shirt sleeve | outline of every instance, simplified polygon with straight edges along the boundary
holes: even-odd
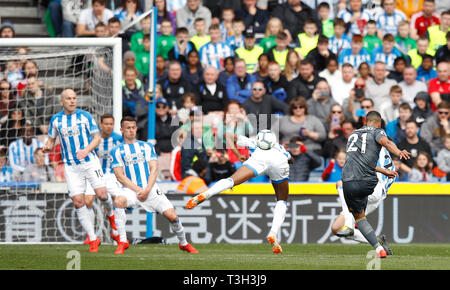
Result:
[[[56,118],[54,117],[52,117],[49,125],[48,137],[53,138],[53,139],[56,138],[57,134],[56,136],[57,132],[56,131],[57,129],[54,123],[55,123]]]
[[[89,112],[85,112],[84,114],[86,118],[87,118],[89,123],[88,124],[88,130],[91,135],[93,135],[99,133],[99,128],[96,122],[92,116]]]
[[[120,150],[118,150],[118,147],[114,147],[116,148],[112,149],[111,154],[112,160],[111,164],[111,168],[122,167],[124,167],[124,165],[123,161],[121,157]]]
[[[386,132],[382,129],[381,128],[377,128],[375,131],[374,137],[375,135],[375,139],[377,142],[383,137],[387,137],[387,136]]]

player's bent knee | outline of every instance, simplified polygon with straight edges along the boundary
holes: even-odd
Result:
[[[95,189],[95,192],[98,198],[102,200],[106,200],[107,198],[107,194],[106,187],[103,187]]]
[[[127,201],[125,197],[121,196],[117,196],[114,201],[114,203],[113,203],[116,208],[126,208],[127,206]]]

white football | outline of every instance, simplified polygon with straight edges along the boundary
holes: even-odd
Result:
[[[276,137],[274,133],[270,130],[262,130],[257,134],[256,141],[257,145],[260,149],[264,150],[268,150],[272,148],[276,143]]]

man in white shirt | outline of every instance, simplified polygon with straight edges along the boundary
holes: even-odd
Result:
[[[105,8],[105,0],[92,0],[92,8],[87,8],[82,10],[80,14],[77,24],[76,31],[77,36],[82,37],[91,36],[95,36],[95,26],[100,22],[107,24],[110,18],[114,17],[114,13],[109,9]]]
[[[352,64],[348,63],[343,64],[341,69],[342,73],[342,77],[338,80],[330,83],[332,95],[334,100],[341,105],[342,105],[344,99],[350,95],[350,90],[354,88],[355,81],[356,81],[354,68]]]
[[[402,88],[403,94],[403,101],[409,103],[412,108],[416,107],[415,106],[414,99],[418,92],[427,91],[427,85],[423,82],[416,80],[417,76],[417,70],[412,66],[407,66],[403,72],[403,76],[404,80],[398,84]]]
[[[384,102],[384,103],[380,105],[379,113],[381,114],[382,118],[386,123],[386,124],[397,119],[399,116],[399,110],[403,94],[402,95],[402,90],[400,86],[396,85],[395,85],[391,87],[389,94],[391,101],[389,102]]]

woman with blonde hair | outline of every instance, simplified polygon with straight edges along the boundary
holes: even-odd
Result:
[[[284,74],[288,82],[290,82],[294,79],[299,75],[299,66],[301,58],[300,57],[298,53],[294,50],[290,49],[286,57],[286,62],[284,70]]]
[[[272,17],[268,22],[266,27],[265,34],[264,38],[260,40],[259,46],[260,46],[264,49],[264,53],[268,53],[269,52],[271,48],[275,47],[276,43],[275,44],[276,35],[279,33],[284,31],[283,29],[283,25],[280,19],[275,17]]]

